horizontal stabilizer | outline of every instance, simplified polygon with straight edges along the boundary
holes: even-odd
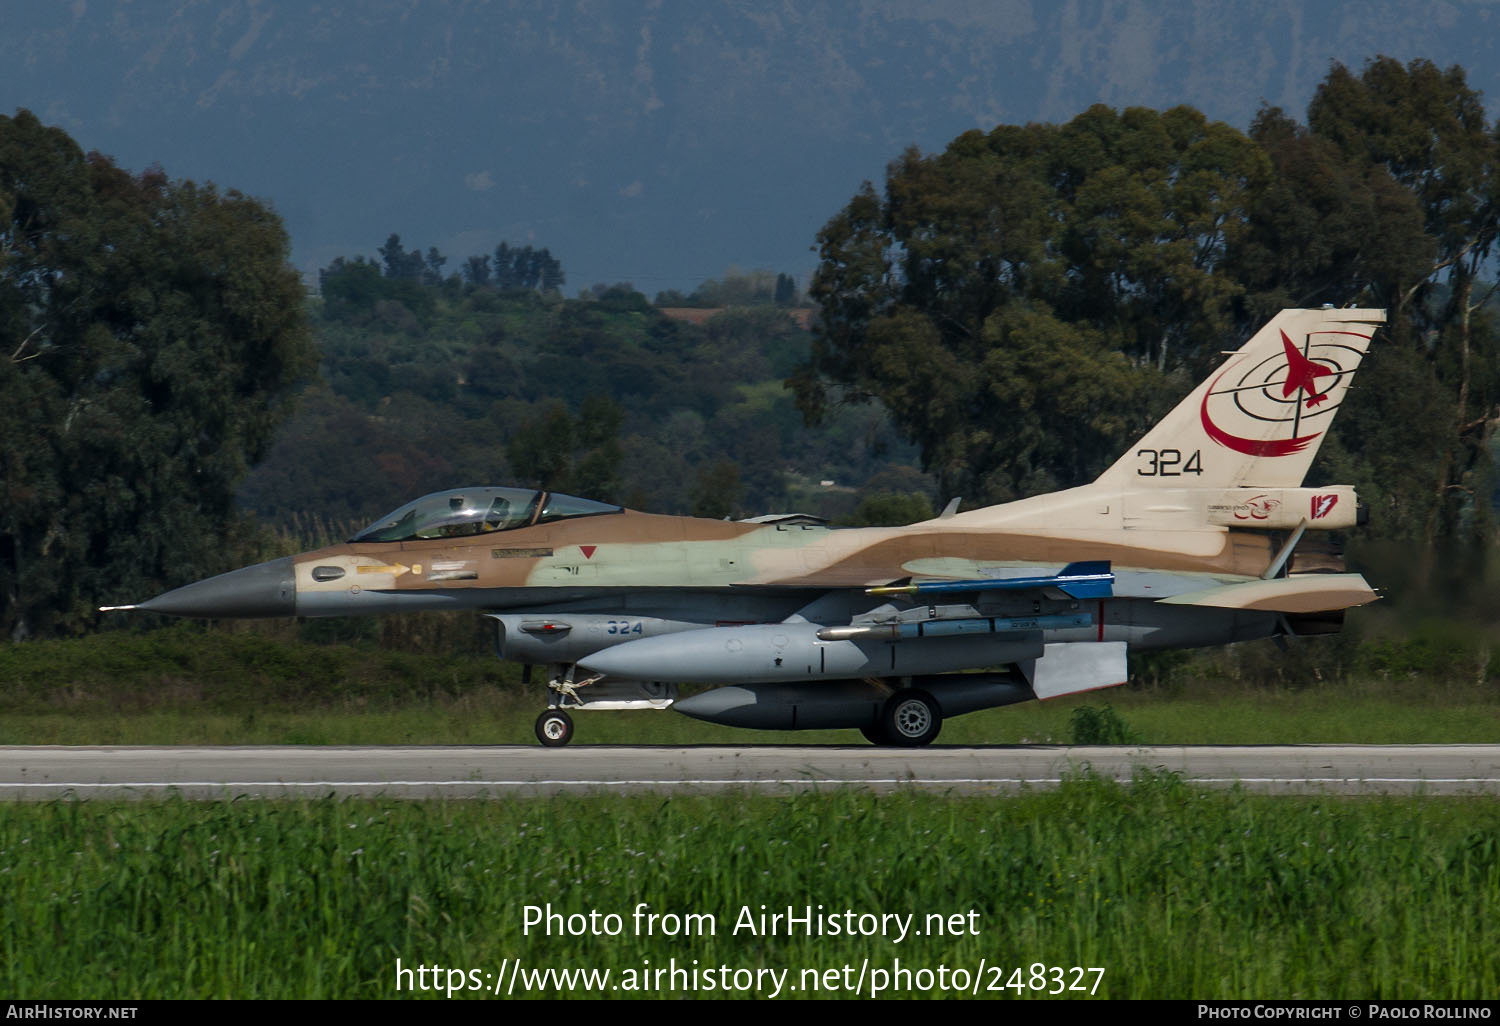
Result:
[[[1038,699],[1045,699],[1122,684],[1128,680],[1127,657],[1127,643],[1122,642],[1074,642],[1045,644],[1042,658],[1017,663],[1025,677],[1029,680]]]
[[[1159,600],[1160,604],[1186,605],[1290,613],[1312,613],[1343,609],[1375,601],[1379,597],[1359,573],[1346,574],[1307,574],[1232,584],[1170,596]]]
[[[1109,561],[1083,561],[1067,564],[1058,574],[1043,576],[916,582],[906,585],[886,586],[867,589],[868,594],[881,596],[898,595],[960,593],[994,590],[1019,590],[1055,588],[1072,598],[1082,599],[1111,597],[1114,578]]]

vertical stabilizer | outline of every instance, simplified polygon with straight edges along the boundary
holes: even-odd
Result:
[[[1372,309],[1283,310],[1236,352],[1101,476],[1097,483],[1126,490],[1169,488],[1295,487],[1300,485],[1326,434],[1377,327],[1385,322],[1385,311]]]

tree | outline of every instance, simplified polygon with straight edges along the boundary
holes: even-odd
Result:
[[[518,477],[518,483],[539,489],[566,491],[572,487],[573,454],[576,437],[576,427],[563,399],[552,399],[520,424],[511,437],[507,449],[510,464]]]
[[[866,527],[871,526],[901,526],[931,519],[934,515],[930,499],[920,492],[877,491],[864,496],[852,513],[841,521],[842,526]]]
[[[430,247],[423,263],[425,267],[422,276],[423,283],[430,286],[442,285],[445,280],[442,270],[448,259],[434,247]]]
[[[560,293],[565,281],[565,276],[560,261],[552,257],[549,250],[544,248],[539,255],[539,266],[540,270],[538,286],[543,293]]]
[[[735,513],[741,500],[743,490],[737,465],[730,459],[725,458],[703,466],[698,471],[691,494],[691,514],[695,516],[717,519],[727,519]]]
[[[383,286],[380,269],[376,264],[360,256],[349,261],[339,256],[328,266],[319,270],[319,291],[325,303],[334,314],[372,309],[377,301],[385,296],[387,290]]]
[[[435,307],[434,293],[423,284],[419,277],[394,277],[382,274],[379,265],[363,257],[355,257],[352,261],[340,257],[319,271],[319,290],[325,305],[325,313],[337,320],[366,320],[383,308],[404,308],[407,319],[420,323],[431,317]]]
[[[1427,275],[1435,246],[1424,232],[1422,212],[1414,199],[1378,164],[1342,151],[1336,144],[1296,123],[1279,108],[1265,108],[1255,119],[1250,134],[1270,158],[1272,176],[1250,203],[1250,225],[1233,255],[1234,273],[1245,287],[1241,327],[1247,331],[1282,309],[1315,307],[1325,303],[1340,307],[1362,297],[1374,305],[1387,306]],[[1381,238],[1382,245],[1370,245],[1371,238]]]
[[[489,285],[491,275],[490,270],[490,255],[476,255],[468,257],[465,263],[464,272],[465,279],[472,284],[479,286]]]
[[[531,245],[513,249],[508,243],[503,242],[496,247],[493,256],[494,278],[495,287],[500,290],[535,289],[545,293],[559,293],[565,282],[565,275],[560,261],[553,257],[548,249],[535,250]]]
[[[417,281],[422,281],[427,270],[427,263],[419,251],[406,252],[398,234],[392,233],[379,251],[382,257],[386,276],[390,278]]]
[[[604,502],[616,502],[624,487],[621,472],[624,451],[618,436],[626,414],[622,406],[606,396],[590,395],[582,401],[577,419],[572,417],[562,399],[552,399],[527,413],[513,432],[508,448],[510,462],[522,483],[550,491],[574,492]]]
[[[1216,355],[1230,329],[1239,286],[1227,273],[1227,257],[1247,228],[1246,204],[1268,169],[1265,156],[1247,137],[1184,106],[1165,112],[1096,106],[1064,126],[999,126],[990,133],[966,132],[936,156],[909,150],[889,166],[883,196],[868,184],[818,233],[821,260],[808,294],[822,309],[812,360],[791,379],[806,416],[817,421],[829,400],[879,398],[908,437],[921,446],[924,465],[939,477],[943,492],[991,502],[1088,480],[1117,455],[1131,433],[1147,424],[1166,376],[1179,369],[1195,374]]]
[[[1426,60],[1401,63],[1384,57],[1370,61],[1359,75],[1336,63],[1310,103],[1305,128],[1274,107],[1261,112],[1250,132],[1272,161],[1273,179],[1253,205],[1250,231],[1234,262],[1246,288],[1245,317],[1254,321],[1283,306],[1359,303],[1388,309],[1388,324],[1314,473],[1355,483],[1374,510],[1372,533],[1419,544],[1427,568],[1438,544],[1479,542],[1488,538],[1494,462],[1490,444],[1500,412],[1500,337],[1484,306],[1494,286],[1482,287],[1479,276],[1494,249],[1500,208],[1500,139],[1460,67],[1441,71]]]
[[[71,138],[24,110],[0,121],[0,340],[0,489],[0,626],[11,639],[90,626],[97,604],[143,597],[164,584],[191,580],[237,565],[245,554],[233,498],[238,482],[266,450],[296,382],[314,366],[314,351],[304,321],[304,294],[281,222],[267,207],[232,190],[172,181],[157,167],[133,176],[98,154],[85,155]]]
[[[508,290],[521,287],[516,278],[515,269],[515,258],[508,243],[503,242],[496,246],[493,256],[495,287],[501,290]]]
[[[606,502],[617,502],[624,488],[621,470],[624,460],[624,450],[619,436],[625,417],[624,408],[607,397],[595,395],[584,398],[580,406],[576,435],[581,450],[576,457],[573,486],[581,495]]]
[[[778,289],[785,290],[784,276],[762,269],[744,273],[732,265],[726,272],[723,280],[706,279],[683,305],[702,308],[767,305],[777,302]],[[786,283],[795,291],[794,283],[785,278]]]
[[[786,274],[778,273],[774,293],[774,303],[778,306],[791,306],[795,304],[797,291],[795,279]]]
[[[1251,206],[1252,228],[1235,255],[1236,273],[1245,286],[1242,333],[1283,308],[1356,304],[1386,308],[1390,322],[1377,336],[1377,345],[1362,368],[1360,381],[1341,411],[1338,427],[1313,468],[1314,477],[1353,483],[1375,512],[1370,529],[1375,535],[1420,539],[1437,478],[1435,454],[1447,449],[1446,431],[1438,425],[1450,403],[1433,374],[1421,343],[1413,344],[1411,320],[1400,312],[1401,298],[1428,277],[1436,254],[1435,241],[1426,234],[1420,204],[1379,164],[1297,124],[1273,107],[1260,113],[1250,132],[1272,161],[1273,178]]]
[[[1404,240],[1380,239],[1380,247],[1406,246],[1427,265],[1372,280],[1371,289],[1392,312],[1388,338],[1399,348],[1395,359],[1411,365],[1405,375],[1428,394],[1422,398],[1384,390],[1369,407],[1373,420],[1389,420],[1393,410],[1380,408],[1384,398],[1425,408],[1419,423],[1437,433],[1436,446],[1422,448],[1394,468],[1406,483],[1401,534],[1417,535],[1405,521],[1413,514],[1421,515],[1420,537],[1428,553],[1440,538],[1487,537],[1494,465],[1490,442],[1500,416],[1500,328],[1483,309],[1495,286],[1480,287],[1480,276],[1500,234],[1500,124],[1487,124],[1481,95],[1469,87],[1462,67],[1441,70],[1424,59],[1405,64],[1383,56],[1370,61],[1359,76],[1336,63],[1308,107],[1310,132],[1330,142],[1347,159],[1393,181],[1419,210],[1424,238],[1418,246]],[[1414,496],[1410,486],[1426,476],[1426,496]],[[1389,463],[1392,453],[1368,453]]]

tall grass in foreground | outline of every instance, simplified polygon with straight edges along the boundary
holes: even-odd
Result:
[[[1054,792],[1000,799],[814,792],[785,798],[734,795],[694,798],[626,797],[439,803],[350,801],[0,805],[0,992],[16,997],[396,997],[395,962],[496,973],[508,957],[531,967],[633,969],[670,964],[792,970],[861,966],[923,968],[1103,966],[1102,997],[1480,997],[1500,989],[1500,803],[1491,800],[1414,798],[1280,798],[1197,790],[1172,777],[1145,777],[1129,787],[1085,778]],[[945,915],[977,910],[978,935],[907,937],[761,936],[732,931],[740,911],[821,905],[825,911]],[[625,927],[620,937],[523,935],[523,906],[549,904],[558,913],[618,913]],[[656,912],[713,916],[712,936],[635,936],[629,914],[642,901]]]

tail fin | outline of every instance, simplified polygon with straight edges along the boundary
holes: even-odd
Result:
[[[1134,490],[1144,488],[1295,487],[1300,485],[1323,440],[1378,325],[1385,323],[1385,311],[1372,309],[1304,310],[1283,310],[1226,361],[1099,478],[1098,483]]]

